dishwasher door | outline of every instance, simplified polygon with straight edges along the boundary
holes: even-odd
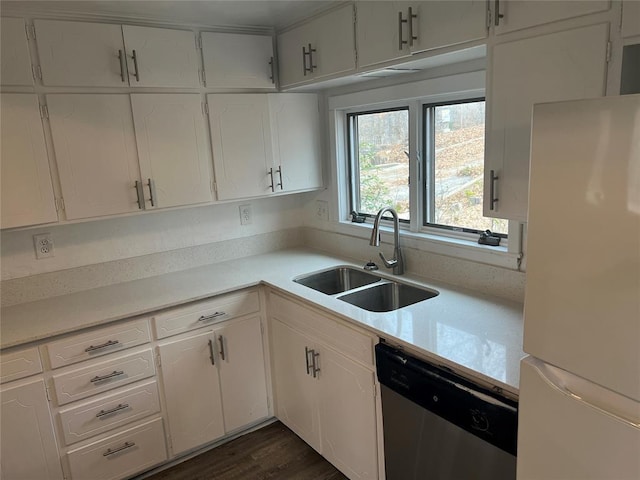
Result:
[[[516,477],[517,404],[448,371],[409,356],[405,353],[380,343],[376,348],[378,377],[381,384],[386,474],[386,480],[512,480]]]

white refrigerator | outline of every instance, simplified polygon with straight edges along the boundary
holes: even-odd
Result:
[[[530,355],[521,362],[517,475],[519,480],[592,479],[640,480],[640,94],[535,105],[533,110],[524,320],[524,350]]]

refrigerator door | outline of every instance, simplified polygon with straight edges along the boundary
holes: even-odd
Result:
[[[533,358],[529,356],[521,361],[517,474],[518,480],[560,479],[565,480],[637,480],[640,476],[640,403],[612,392]]]
[[[631,398],[640,399],[640,94],[587,100],[534,105],[530,171],[530,191],[527,242],[527,276],[524,313],[524,350],[535,357]]]

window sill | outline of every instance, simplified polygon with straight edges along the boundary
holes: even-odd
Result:
[[[479,244],[473,241],[445,236],[419,232],[413,232],[401,228],[400,235],[401,246],[435,254],[443,255],[518,271],[522,254],[509,252],[506,246],[493,247]],[[372,223],[358,224],[346,221],[342,221],[335,225],[335,232],[364,239],[368,241],[371,235]],[[393,245],[393,229],[383,224],[380,229],[382,243]]]

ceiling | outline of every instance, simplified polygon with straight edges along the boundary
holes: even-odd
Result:
[[[31,13],[70,16],[84,18],[122,18],[136,21],[181,24],[200,26],[240,27],[251,27],[280,29],[332,6],[344,2],[333,0],[102,0],[94,1],[78,0],[74,1],[44,0],[13,0],[0,2],[0,10],[2,14],[13,13],[27,15]]]

